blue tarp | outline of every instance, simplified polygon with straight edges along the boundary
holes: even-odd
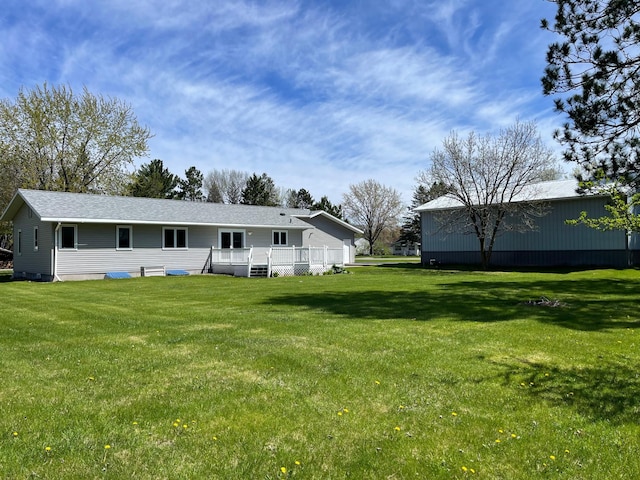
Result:
[[[127,272],[108,272],[104,275],[106,279],[118,279],[131,278],[131,275]]]
[[[185,276],[190,274],[185,270],[175,269],[174,269],[172,270],[167,270],[166,273],[167,276]]]

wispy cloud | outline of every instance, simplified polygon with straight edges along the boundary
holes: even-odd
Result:
[[[538,85],[547,37],[538,28],[539,18],[550,15],[547,7],[527,2],[441,0],[437,1],[395,0],[388,2],[342,2],[221,0],[214,2],[189,2],[181,0],[116,0],[92,2],[77,0],[29,1],[10,0],[0,17],[3,40],[0,50],[0,95],[13,97],[21,85],[29,88],[41,82],[67,83],[79,89],[85,84],[92,92],[121,98],[132,104],[140,121],[156,133],[150,144],[152,158],[160,158],[178,175],[193,164],[205,173],[215,168],[232,168],[271,175],[280,187],[307,188],[317,197],[327,194],[336,203],[351,183],[372,177],[401,191],[408,202],[417,172],[427,167],[429,154],[452,129],[488,131],[513,122],[516,117],[537,119],[547,135],[560,120],[550,109],[550,100],[543,98]]]

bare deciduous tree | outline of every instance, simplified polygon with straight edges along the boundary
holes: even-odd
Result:
[[[453,233],[474,234],[478,238],[482,264],[485,268],[489,265],[496,238],[503,231],[526,231],[535,228],[535,218],[545,214],[547,209],[545,204],[536,200],[535,184],[548,178],[549,172],[554,170],[555,161],[552,152],[543,144],[534,122],[518,122],[496,135],[478,136],[472,132],[464,139],[454,132],[444,140],[442,150],[435,150],[431,156],[431,169],[423,175],[423,180],[442,183],[448,186],[449,191],[445,196],[451,200],[449,208],[444,208],[435,215],[441,231]]]
[[[242,171],[225,169],[221,170],[216,169],[205,176],[204,183],[204,188],[207,192],[207,201],[216,203],[237,204],[241,203],[242,199],[242,193],[251,174]]]
[[[349,187],[349,193],[344,194],[342,207],[348,219],[354,224],[361,227],[364,232],[364,237],[369,243],[370,254],[372,255],[375,242],[385,230],[398,226],[400,216],[404,209],[399,193],[394,189],[383,185],[374,180],[370,179]]]

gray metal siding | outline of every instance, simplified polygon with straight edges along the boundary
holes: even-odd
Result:
[[[625,250],[625,233],[620,231],[601,232],[584,226],[574,226],[566,225],[565,220],[577,218],[582,210],[588,211],[591,216],[599,216],[605,214],[603,199],[599,198],[581,198],[554,202],[550,211],[546,216],[537,219],[537,230],[524,233],[506,232],[497,238],[494,248],[494,252],[506,251],[560,251],[583,250]],[[422,212],[422,251],[427,252],[460,252],[475,251],[479,249],[479,243],[476,235],[446,234],[439,231],[432,212]]]

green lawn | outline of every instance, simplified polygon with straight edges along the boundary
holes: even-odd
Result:
[[[542,478],[585,479],[640,478],[640,272],[607,270],[564,273],[470,272],[431,270],[404,265],[354,268],[351,275],[263,279],[204,276],[56,283],[0,282],[1,315],[0,342],[0,479],[89,479],[93,478],[190,479],[365,478],[369,479]],[[543,297],[563,303],[557,307],[527,305]]]

